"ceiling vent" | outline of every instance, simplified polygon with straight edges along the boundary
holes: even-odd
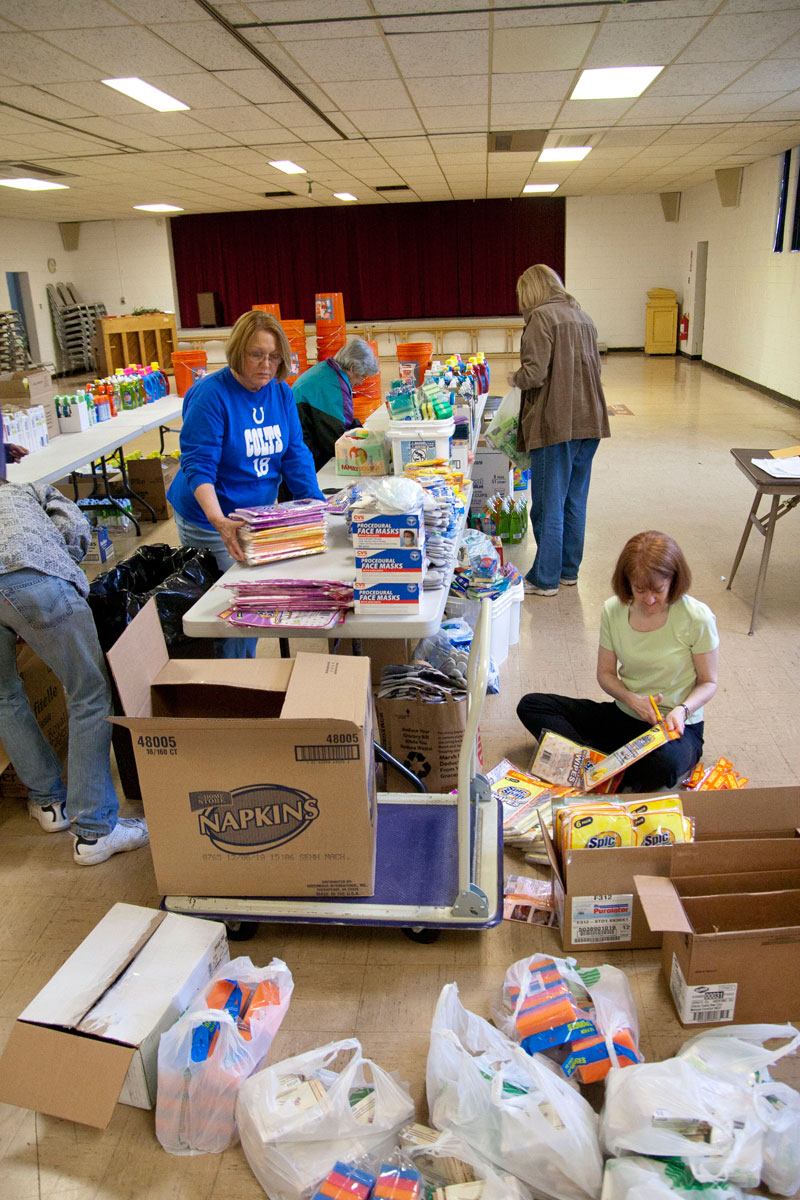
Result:
[[[6,177],[30,177],[52,179],[75,178],[74,174],[50,168],[40,163],[33,163],[21,161],[0,163],[0,171]]]
[[[488,153],[526,153],[537,152],[543,149],[549,130],[517,130],[506,132],[493,132],[488,134],[487,141]]]
[[[374,187],[375,191],[380,193],[404,191],[409,191],[410,189],[408,185],[404,184],[393,184],[389,185],[378,185]]]
[[[296,197],[297,193],[287,190],[277,190],[263,193],[264,198],[275,198]]]
[[[598,133],[590,133],[572,132],[570,133],[558,135],[550,148],[578,147],[593,146],[597,143],[598,137]]]

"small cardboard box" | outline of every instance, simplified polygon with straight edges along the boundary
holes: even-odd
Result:
[[[68,738],[68,717],[63,687],[53,671],[25,645],[20,645],[17,654],[17,667],[32,710],[44,735],[62,761],[66,758]],[[27,791],[20,782],[0,740],[0,796],[4,799],[27,799]]]
[[[157,520],[167,520],[172,516],[173,510],[167,499],[166,494],[180,466],[180,460],[168,456],[161,458],[147,458],[127,460],[126,465],[130,488],[153,508]],[[149,518],[150,513],[133,499],[132,505],[134,515]]]
[[[663,933],[662,966],[681,1023],[688,1026],[706,1023],[784,1021],[800,1018],[800,995],[796,986],[800,973],[800,837],[782,840],[759,839],[674,846],[670,878],[635,874],[634,883],[651,929]]]
[[[564,950],[570,952],[583,949],[601,950],[659,947],[662,943],[661,932],[650,928],[633,882],[634,874],[669,878],[675,846],[572,850],[563,862],[545,829],[545,844],[553,871],[553,886]],[[800,786],[771,788],[748,788],[738,791],[706,792],[680,792],[685,814],[694,820],[695,839],[707,847],[713,842],[757,838],[793,838],[800,823]],[[625,801],[633,801],[638,797],[627,795]]]
[[[513,497],[513,467],[507,456],[502,452],[480,444],[475,452],[471,475],[473,487],[470,503],[471,510],[480,510],[491,495],[498,493],[505,497]]]
[[[60,434],[54,398],[53,380],[47,368],[33,368],[28,371],[19,371],[0,374],[0,405],[21,408],[26,408],[41,404],[45,411],[48,433],[51,440]],[[24,380],[28,380],[28,387],[25,386]]]
[[[292,660],[169,660],[154,601],[150,600],[107,654],[126,716],[111,718],[131,731],[158,887],[165,894],[227,896],[350,896],[374,894],[376,800],[369,659],[302,653]]]
[[[228,955],[225,925],[117,902],[18,1017],[0,1059],[0,1101],[105,1129],[118,1101],[141,1109],[155,1107],[158,1045],[161,1034],[172,1025]]]

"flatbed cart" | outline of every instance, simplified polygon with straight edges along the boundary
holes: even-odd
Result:
[[[232,940],[245,940],[253,935],[259,922],[397,927],[414,940],[432,943],[442,929],[480,930],[494,927],[502,918],[502,810],[484,777],[477,773],[477,735],[489,674],[491,600],[483,600],[468,663],[467,721],[459,757],[457,794],[378,793],[377,801],[376,891],[372,897],[291,898],[166,896],[162,902],[167,911],[226,921]]]

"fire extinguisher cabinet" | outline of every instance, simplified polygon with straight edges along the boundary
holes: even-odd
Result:
[[[675,355],[677,351],[678,313],[677,294],[674,290],[663,288],[655,288],[648,291],[648,301],[646,311],[646,331],[644,353],[648,355]]]

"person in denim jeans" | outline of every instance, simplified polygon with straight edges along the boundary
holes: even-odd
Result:
[[[86,555],[92,531],[79,509],[51,486],[19,486],[0,478],[0,737],[15,770],[29,794],[28,811],[47,833],[72,829],[74,861],[82,865],[98,864],[118,852],[136,849],[149,841],[144,820],[118,818],[119,805],[110,774],[111,727],[106,718],[112,711],[110,687],[91,611],[86,600],[88,581],[76,563]],[[16,644],[18,636],[52,669],[65,688],[68,712],[68,785],[62,782],[62,764],[40,730],[25,693],[16,665]]]

